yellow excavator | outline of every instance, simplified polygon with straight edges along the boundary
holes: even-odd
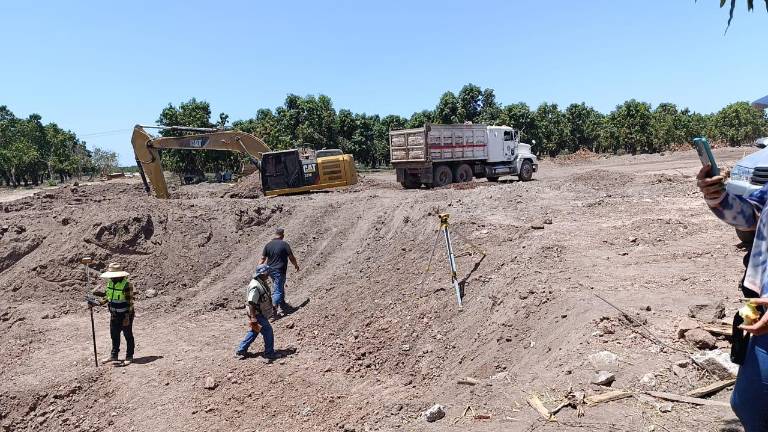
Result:
[[[311,157],[302,157],[298,150],[273,151],[260,139],[248,133],[232,130],[171,126],[173,127],[135,125],[131,140],[146,192],[150,191],[150,184],[157,198],[169,198],[169,193],[162,169],[159,150],[166,149],[201,150],[224,150],[242,152],[248,156],[252,166],[244,166],[243,173],[253,172],[254,168],[260,171],[262,188],[266,196],[283,195],[357,184],[357,173],[352,155],[340,154],[315,158]],[[192,134],[174,137],[154,137],[145,130],[150,128],[174,130]]]

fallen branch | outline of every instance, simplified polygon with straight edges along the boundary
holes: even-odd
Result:
[[[547,408],[546,408],[538,397],[534,395],[527,399],[528,404],[533,408],[544,418],[548,421],[557,421],[554,417]]]
[[[730,407],[730,404],[720,401],[716,401],[705,399],[674,394],[673,393],[653,391],[646,391],[645,393],[649,395],[660,399],[697,405],[708,406],[717,406]]]
[[[697,388],[686,393],[686,396],[694,397],[699,398],[713,394],[723,389],[731,386],[735,384],[736,380],[735,378],[733,379],[722,380],[703,387]]]
[[[585,402],[589,405],[596,405],[601,403],[613,401],[629,397],[633,394],[629,391],[623,390],[617,390],[595,395],[589,396],[585,398]]]

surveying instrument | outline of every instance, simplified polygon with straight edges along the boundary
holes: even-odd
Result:
[[[451,280],[456,296],[459,307],[463,306],[462,299],[462,287],[466,279],[460,281],[457,275],[457,270],[456,257],[453,250],[453,245],[449,229],[449,214],[436,212],[439,219],[439,225],[424,277],[422,280],[422,286],[427,275],[430,270],[431,264],[442,232],[445,241],[449,264],[451,272]],[[485,257],[486,253],[480,249],[459,233],[457,232],[458,237],[476,251],[481,254],[481,260],[475,265],[475,269]]]
[[[89,265],[93,263],[93,258],[85,256],[79,262],[84,265],[85,271],[86,293],[86,301],[89,301],[93,299],[93,296],[90,292]],[[92,337],[94,357],[94,362],[96,367],[98,367],[97,350],[96,345],[95,330],[93,310],[93,307],[89,307],[92,333]]]

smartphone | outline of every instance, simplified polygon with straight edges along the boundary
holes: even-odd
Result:
[[[702,165],[711,165],[711,169],[710,174],[713,177],[719,175],[720,171],[717,165],[714,157],[712,153],[711,148],[707,139],[702,137],[697,137],[699,138],[694,138],[694,145],[695,147]]]

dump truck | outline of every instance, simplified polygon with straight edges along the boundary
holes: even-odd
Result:
[[[507,126],[490,126],[479,124],[458,124],[448,125],[428,124],[421,128],[389,131],[391,162],[396,171],[397,181],[405,188],[417,188],[423,185],[430,187],[443,186],[452,183],[467,182],[475,178],[485,178],[489,181],[496,181],[503,176],[516,176],[523,181],[529,181],[538,170],[538,159],[530,152],[531,145],[519,142],[519,131]]]
[[[131,140],[145,189],[149,193],[151,184],[157,198],[168,198],[169,194],[161,164],[160,149],[206,150],[223,150],[239,152],[247,155],[250,163],[244,164],[243,169],[244,174],[260,171],[263,192],[268,196],[283,195],[351,185],[357,183],[357,173],[353,157],[348,154],[339,154],[320,157],[303,157],[298,150],[273,151],[260,139],[248,133],[238,131],[207,128],[146,126],[135,125]],[[170,137],[155,137],[146,132],[148,128],[169,129],[186,134],[185,135]]]

